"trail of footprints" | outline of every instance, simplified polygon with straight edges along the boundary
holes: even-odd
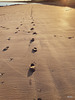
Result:
[[[29,77],[35,72],[35,68],[36,68],[34,63],[31,63],[30,67],[28,71],[28,77]],[[30,32],[33,31],[32,35],[37,35],[37,32],[34,31],[35,27],[34,29],[35,24],[33,20],[31,23],[33,26],[33,28],[32,26],[28,32],[28,33],[32,33]],[[20,30],[20,28],[19,30],[20,26],[24,25],[21,23],[19,27],[18,27],[16,27],[17,31],[16,30],[15,34],[19,32]],[[33,47],[32,52],[32,53],[36,53],[37,51],[37,47]],[[31,38],[29,47],[31,44],[31,43],[35,42],[35,38]],[[4,52],[8,50],[9,48],[9,46],[6,46],[2,51]],[[29,83],[31,86],[32,84],[32,80],[30,78]],[[4,74],[5,73],[0,73],[0,79]],[[75,37],[70,37],[70,36],[66,38],[71,39]],[[11,39],[11,37],[10,37],[6,40],[10,41]],[[4,81],[1,81],[0,84],[4,84]],[[10,58],[9,61],[12,61],[13,59],[14,58]],[[37,98],[37,99],[38,100],[43,100],[41,98]],[[5,27],[1,26],[0,25],[1,28],[5,28]],[[54,37],[57,37],[57,35],[54,35]],[[6,29],[10,29],[8,28],[6,28]],[[41,91],[42,90],[38,91],[41,92]],[[36,100],[36,99],[32,99],[35,100]],[[61,35],[61,37],[62,37],[62,36]]]
[[[34,73],[32,72],[35,72],[35,68],[36,68],[34,63],[31,63],[28,73],[28,76],[30,76]],[[37,52],[37,47],[33,47],[32,52],[33,53]],[[36,41],[35,40],[33,37],[30,41],[30,44]],[[31,86],[32,84],[32,80],[30,78],[29,83]],[[33,22],[32,20],[31,24],[34,26],[35,26],[34,20]],[[38,99],[32,99],[35,100],[43,100],[40,98],[36,98]],[[37,35],[37,32],[33,32],[33,35]],[[29,30],[33,31],[34,29],[35,28],[33,27]],[[31,18],[33,21],[33,17]],[[30,33],[30,31],[27,32]],[[42,89],[38,89],[40,90]],[[40,92],[42,91],[38,91]]]
[[[4,76],[3,75],[6,73],[1,73],[0,71],[0,78]],[[0,81],[0,84],[4,84],[4,81]]]
[[[30,67],[28,71],[28,77],[30,77],[33,73],[34,71],[35,73],[35,63],[31,63]],[[33,25],[32,29],[31,27],[29,32],[28,30],[28,33],[32,33],[30,32],[35,30],[34,29],[35,24],[33,20],[31,23]],[[19,27],[16,27],[17,31],[15,31],[15,34],[19,32],[20,30],[19,31],[20,26],[24,25],[22,24],[21,23]],[[4,52],[8,50],[9,48],[9,46],[6,46],[2,51]],[[37,52],[37,48],[35,47],[33,47],[32,52],[33,53]],[[34,42],[35,42],[35,38],[33,38],[30,40],[30,44]],[[30,78],[29,83],[31,86],[32,84],[32,80]],[[4,74],[5,73],[0,73],[0,79]],[[33,32],[32,35],[37,35],[37,32]],[[10,37],[6,40],[10,41],[11,39],[11,37]],[[4,84],[4,81],[1,81],[0,84]],[[12,61],[13,59],[14,58],[10,58],[9,61]],[[43,100],[41,98],[37,98],[37,99],[38,100]],[[4,28],[6,27],[1,27]],[[36,99],[32,99],[35,100],[36,100]]]

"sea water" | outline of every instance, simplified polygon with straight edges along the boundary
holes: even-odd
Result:
[[[0,2],[0,6],[7,6],[20,4],[28,4],[25,2]]]

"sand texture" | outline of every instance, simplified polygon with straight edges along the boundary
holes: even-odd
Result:
[[[75,100],[75,9],[73,8],[59,6],[40,4],[29,4],[25,5],[20,5],[4,7],[0,7],[0,100]],[[35,71],[33,72],[29,69],[31,65],[31,63],[33,63],[35,67]]]

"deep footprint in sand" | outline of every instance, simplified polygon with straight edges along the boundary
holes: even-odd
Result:
[[[32,30],[34,30],[34,28],[29,29]]]
[[[35,71],[35,66],[33,62],[30,66],[29,70],[28,71],[28,75],[26,76],[30,77]],[[32,84],[31,80],[30,82],[30,86]]]
[[[33,32],[33,35],[37,35],[37,33],[35,32]]]
[[[15,34],[19,32],[17,31],[16,31]]]
[[[32,50],[32,54],[33,53],[37,52],[37,48],[35,46]]]
[[[33,62],[30,67],[31,72],[34,72],[35,70],[35,66]]]
[[[19,27],[15,28],[18,29],[19,29]]]
[[[33,37],[30,41],[30,43],[34,42],[34,38]]]
[[[1,51],[5,51],[8,50],[9,46],[8,46]]]

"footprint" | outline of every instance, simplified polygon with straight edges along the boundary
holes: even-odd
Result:
[[[56,35],[53,36],[56,37]]]
[[[10,58],[10,61],[14,60],[12,59],[14,58]]]
[[[32,48],[32,53],[33,53],[37,52],[37,48],[35,46],[33,50]]]
[[[9,46],[8,46],[1,51],[5,51],[8,50]]]
[[[30,77],[35,71],[35,66],[33,62],[30,66],[30,68],[29,68],[27,76]],[[30,82],[30,84],[31,84],[31,83]]]
[[[33,37],[30,41],[30,43],[34,42],[34,38]]]
[[[35,26],[35,24],[32,25]]]
[[[34,22],[31,22],[32,25]]]
[[[3,27],[1,28],[7,28],[5,27],[1,26]]]
[[[6,40],[10,40],[12,38],[10,37]]]
[[[2,81],[1,84],[4,84],[4,81]]]
[[[3,76],[4,74],[5,73],[0,73],[0,76]]]
[[[21,27],[23,24],[20,24]]]
[[[15,34],[19,32],[17,31],[16,31]]]
[[[30,33],[30,31],[27,32]]]
[[[71,39],[75,37],[73,37],[68,37],[68,39]]]
[[[3,26],[0,26],[2,28],[6,28],[7,30],[11,28],[7,28]]]
[[[33,62],[30,67],[31,72],[34,72],[35,70],[35,66]]]
[[[34,35],[38,33],[34,32],[33,35]]]
[[[19,27],[15,28],[18,29],[19,29]]]
[[[29,29],[32,30],[34,30],[34,28]]]

